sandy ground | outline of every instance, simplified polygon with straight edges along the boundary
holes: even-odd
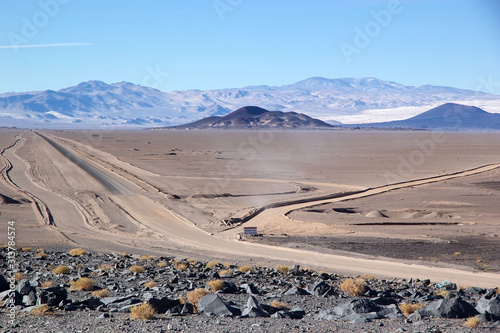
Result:
[[[20,245],[39,245],[53,248],[80,245],[100,250],[178,254],[201,258],[215,257],[251,261],[268,260],[304,263],[310,266],[352,274],[375,273],[381,276],[413,276],[425,278],[459,280],[464,283],[491,286],[498,283],[499,275],[484,270],[498,271],[498,259],[493,255],[498,249],[498,172],[500,133],[371,132],[343,131],[292,132],[286,131],[49,131],[38,134],[29,131],[1,130],[0,134],[1,164],[2,171],[0,217],[1,221],[15,220],[18,230],[16,242]],[[263,236],[257,243],[243,242],[234,239],[244,226],[258,226]],[[402,244],[425,244],[421,247],[409,252],[401,248]],[[341,246],[350,242],[359,246]],[[469,246],[475,242],[483,246]],[[7,197],[20,203],[11,203]]]

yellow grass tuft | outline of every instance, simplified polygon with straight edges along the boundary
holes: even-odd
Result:
[[[465,321],[465,326],[469,328],[474,328],[478,326],[481,322],[481,318],[478,316],[474,316],[476,317],[471,317],[467,318],[466,323]]]
[[[224,284],[223,280],[219,279],[215,280],[209,281],[207,283],[209,286],[211,291],[215,292],[216,291],[223,290],[224,288]]]
[[[157,265],[159,267],[163,267],[167,266],[168,263],[164,261],[160,261],[162,262],[158,262]]]
[[[30,247],[23,247],[22,246],[21,251],[26,252],[31,252],[32,250],[32,248]]]
[[[45,304],[43,304],[31,310],[30,313],[34,315],[53,315],[54,313],[49,305]]]
[[[99,269],[104,270],[108,270],[112,268],[114,266],[110,264],[100,264],[99,267]]]
[[[219,263],[220,262],[212,261],[211,262],[207,262],[205,266],[208,268],[210,268],[210,269],[218,265]]]
[[[76,249],[71,249],[68,253],[73,256],[78,256],[87,255],[88,253],[87,251],[81,248],[74,248]]]
[[[71,287],[75,290],[80,290],[89,291],[94,289],[94,280],[90,278],[89,278],[84,277],[80,278],[75,281],[70,281],[70,283]]]
[[[138,265],[134,265],[130,267],[129,266],[129,270],[135,273],[143,273],[145,270],[146,269],[142,266]]]
[[[234,263],[226,263],[223,265],[227,268],[231,268],[229,267],[235,266]]]
[[[16,272],[14,275],[14,279],[17,281],[21,281],[24,277],[24,274],[20,272]]]
[[[177,262],[175,265],[175,269],[178,270],[183,271],[187,269],[189,267],[189,263],[187,262]]]
[[[219,276],[231,276],[233,272],[232,270],[223,270],[219,272]]]
[[[281,265],[280,265],[276,267],[277,270],[284,274],[286,274],[289,270],[289,266]]]
[[[278,309],[288,309],[288,304],[287,304],[283,302],[277,301],[273,301],[270,303],[271,307]]]
[[[181,294],[178,298],[179,302],[182,304],[186,304],[187,302],[186,298],[182,295]]]
[[[65,265],[60,265],[56,267],[52,270],[53,275],[54,274],[67,274],[71,271],[69,267]]]
[[[144,303],[130,308],[130,318],[133,319],[143,319],[148,320],[154,318],[154,315],[157,313],[154,307],[147,303]]]
[[[446,290],[442,290],[436,293],[436,294],[445,298],[446,297],[450,294],[450,291]]]
[[[251,270],[252,268],[253,267],[246,265],[242,265],[244,266],[241,266],[237,269],[241,272],[245,273]]]
[[[187,299],[193,306],[196,311],[199,299],[208,294],[210,294],[210,292],[203,288],[197,288],[187,293]]]
[[[159,284],[155,281],[151,281],[144,283],[144,286],[150,288],[152,288],[158,285]]]
[[[38,252],[35,256],[35,257],[40,258],[43,260],[44,260],[48,258],[48,254],[47,254],[43,252]]]
[[[360,277],[366,280],[375,280],[376,278],[376,276],[372,274],[365,274]]]
[[[405,317],[407,317],[416,311],[420,309],[426,305],[422,303],[413,303],[415,304],[409,303],[401,303],[397,305]]]
[[[104,288],[102,289],[96,290],[92,292],[92,295],[95,297],[101,298],[104,297],[108,297],[111,293],[109,289],[108,288]]]
[[[45,281],[41,284],[41,288],[48,288],[53,286],[53,282],[49,280],[50,281]]]
[[[345,292],[353,296],[361,296],[365,291],[366,287],[366,283],[364,279],[362,278],[358,278],[354,279],[350,278],[346,278],[340,285],[340,289]]]
[[[196,259],[188,259],[187,261],[192,265],[197,265],[199,261]]]
[[[38,247],[37,252],[44,252],[44,249],[43,248],[39,248]]]
[[[139,260],[144,261],[152,259],[156,258],[155,257],[151,255],[147,254],[142,256],[139,258]]]

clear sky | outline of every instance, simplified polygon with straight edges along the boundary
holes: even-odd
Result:
[[[107,83],[124,81],[151,86],[164,91],[191,89],[208,89],[242,87],[250,85],[279,85],[292,83],[313,76],[331,78],[371,76],[410,85],[434,84],[500,93],[500,1],[496,0],[307,0],[164,0],[160,1],[132,0],[0,0],[0,92],[58,89],[74,85],[86,80],[101,80]]]

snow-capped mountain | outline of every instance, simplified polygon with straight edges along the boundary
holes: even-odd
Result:
[[[490,112],[500,112],[500,110],[490,110],[484,104],[500,106],[500,96],[473,91],[447,87],[426,85],[420,87],[406,86],[398,83],[371,78],[359,78],[330,79],[314,77],[293,84],[280,86],[253,86],[241,88],[210,90],[192,90],[164,92],[155,89],[126,82],[109,84],[99,81],[90,81],[56,91],[50,90],[34,92],[0,94],[0,126],[52,127],[141,126],[163,126],[184,124],[210,116],[222,116],[247,105],[256,105],[266,109],[286,112],[294,111],[327,121],[360,122],[372,122],[371,118],[361,121],[363,116],[367,114],[373,115],[377,110],[384,109],[383,115],[376,120],[387,121],[402,119],[398,110],[406,108],[424,111],[436,105],[456,101],[471,105],[478,104]],[[411,113],[404,116],[415,116]]]

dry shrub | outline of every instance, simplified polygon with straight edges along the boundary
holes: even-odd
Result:
[[[110,264],[100,264],[99,267],[99,269],[104,270],[108,270],[112,268],[114,266]]]
[[[178,298],[179,302],[182,304],[186,304],[187,302],[186,298],[182,295],[181,294]]]
[[[74,248],[76,249],[71,249],[68,253],[73,256],[78,256],[87,255],[88,253],[87,251],[81,248]]]
[[[16,272],[14,275],[14,279],[17,281],[21,281],[24,277],[24,274],[20,272]]]
[[[445,298],[446,297],[450,294],[450,291],[446,290],[442,290],[436,293],[436,294]]]
[[[211,291],[215,292],[216,291],[223,290],[224,288],[224,284],[223,280],[219,279],[215,280],[209,281],[207,283],[209,286]]]
[[[50,315],[54,314],[54,313],[49,305],[45,304],[43,304],[31,310],[30,313],[34,315]]]
[[[163,267],[167,266],[168,263],[164,261],[160,261],[162,262],[158,262],[157,265],[159,267]]]
[[[25,247],[21,248],[21,251],[26,252],[31,252],[32,250],[32,248],[30,247]]]
[[[245,273],[251,270],[252,268],[253,267],[246,265],[242,265],[244,266],[241,266],[237,269],[241,272]]]
[[[75,290],[80,290],[89,291],[94,289],[94,280],[90,278],[89,278],[84,277],[80,278],[75,281],[70,281],[70,283],[71,287]]]
[[[139,260],[144,261],[152,259],[156,258],[155,257],[151,255],[147,254],[142,256],[139,258]]]
[[[376,276],[372,274],[365,274],[360,277],[366,280],[375,280],[376,278]]]
[[[276,267],[277,270],[282,273],[285,274],[289,271],[289,266],[281,265],[280,265]]]
[[[235,266],[235,264],[233,263],[226,263],[223,265],[227,268],[229,268]]]
[[[109,289],[108,288],[104,288],[102,289],[96,290],[92,292],[92,295],[99,298],[106,297],[108,297],[111,293]]]
[[[187,262],[177,262],[175,265],[175,269],[178,270],[183,271],[187,269],[189,267],[189,263]]]
[[[43,260],[44,260],[48,258],[48,254],[47,254],[43,252],[38,252],[35,256],[35,257],[40,258]]]
[[[64,265],[60,265],[56,267],[52,270],[53,275],[54,274],[66,274],[70,273],[71,269],[68,266]]]
[[[196,310],[198,303],[199,300],[204,296],[208,294],[210,294],[210,292],[203,288],[197,288],[187,293],[187,300],[194,306],[195,310]]]
[[[207,262],[205,266],[208,268],[210,268],[210,269],[218,265],[219,263],[220,262],[212,261],[211,262]]]
[[[422,303],[413,303],[415,304],[409,303],[401,303],[397,305],[405,317],[407,317],[416,311],[420,309],[426,305]]]
[[[50,281],[45,281],[41,284],[41,288],[48,288],[53,286],[53,281],[52,281],[48,280]]]
[[[364,279],[362,278],[358,278],[354,279],[350,278],[346,278],[340,285],[340,289],[345,292],[353,296],[362,296],[365,291],[366,287],[366,283]]]
[[[43,248],[39,248],[38,247],[37,252],[44,252],[44,249]]]
[[[288,304],[287,304],[283,302],[277,301],[272,301],[270,304],[270,306],[276,309],[288,309]]]
[[[223,270],[219,272],[219,276],[231,276],[233,272],[232,270]]]
[[[130,267],[129,266],[129,270],[132,272],[137,273],[143,273],[145,270],[146,269],[142,266],[138,265],[134,265]]]
[[[144,286],[149,288],[153,288],[153,287],[157,286],[158,283],[155,281],[150,281],[145,283],[144,282]]]
[[[467,318],[466,323],[465,321],[465,326],[469,328],[474,328],[478,326],[481,322],[481,318],[478,316],[474,316],[476,317],[471,317]]]
[[[130,318],[133,319],[146,319],[146,320],[154,318],[154,315],[158,312],[156,312],[155,308],[148,303],[144,303],[130,308]]]
[[[187,261],[192,265],[197,265],[199,261],[196,259],[188,259]]]
[[[499,286],[496,290],[496,293],[499,294],[500,294],[500,288]]]

